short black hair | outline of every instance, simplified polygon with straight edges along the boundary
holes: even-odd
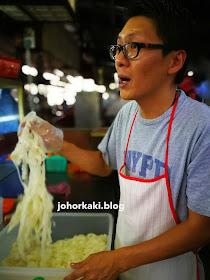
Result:
[[[167,48],[171,50],[185,50],[187,54],[186,60],[183,66],[176,75],[175,82],[177,84],[181,83],[186,74],[187,66],[190,60],[192,43],[193,29],[194,21],[192,20],[192,16],[189,10],[185,7],[177,0],[130,0],[128,4],[125,8],[124,17],[125,21],[128,21],[131,17],[138,16],[144,16],[149,18],[153,20],[155,24],[157,34]],[[163,55],[166,55],[171,51],[163,50]]]

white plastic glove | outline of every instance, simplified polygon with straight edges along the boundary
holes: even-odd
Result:
[[[40,136],[40,144],[42,147],[45,153],[53,153],[58,152],[61,150],[63,139],[63,131],[53,126],[48,122],[37,116],[35,112],[30,112],[30,113],[26,115],[19,126],[18,131],[18,135],[20,135],[26,124],[27,123],[29,122],[31,129]]]

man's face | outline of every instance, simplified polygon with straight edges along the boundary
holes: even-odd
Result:
[[[115,65],[119,77],[120,83],[120,94],[123,99],[130,100],[136,100],[137,102],[143,97],[150,95],[157,94],[161,89],[166,82],[169,59],[167,57],[163,57],[162,50],[158,49],[149,49],[141,48],[139,54],[135,59],[130,59],[125,58],[122,51],[120,53],[116,58]],[[118,45],[124,45],[125,43],[132,42],[148,43],[159,44],[163,44],[162,40],[158,36],[156,33],[156,28],[154,23],[151,19],[141,16],[137,16],[128,20],[121,32],[120,31],[119,36],[117,42]]]

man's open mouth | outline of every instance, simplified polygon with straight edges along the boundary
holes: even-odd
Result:
[[[119,76],[119,86],[121,87],[125,86],[130,82],[130,78],[121,76]]]
[[[128,78],[122,78],[119,80],[123,83],[126,83],[131,80]]]

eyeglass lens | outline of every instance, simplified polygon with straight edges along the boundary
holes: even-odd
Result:
[[[133,58],[137,56],[138,52],[138,46],[134,43],[128,43],[123,46],[123,52],[126,58]],[[116,59],[116,56],[120,54],[121,48],[119,46],[115,45],[110,48],[110,55],[112,59]]]
[[[124,50],[125,53],[127,58],[132,58],[136,57],[138,52],[138,48],[136,44],[134,43],[129,43],[125,45]]]

